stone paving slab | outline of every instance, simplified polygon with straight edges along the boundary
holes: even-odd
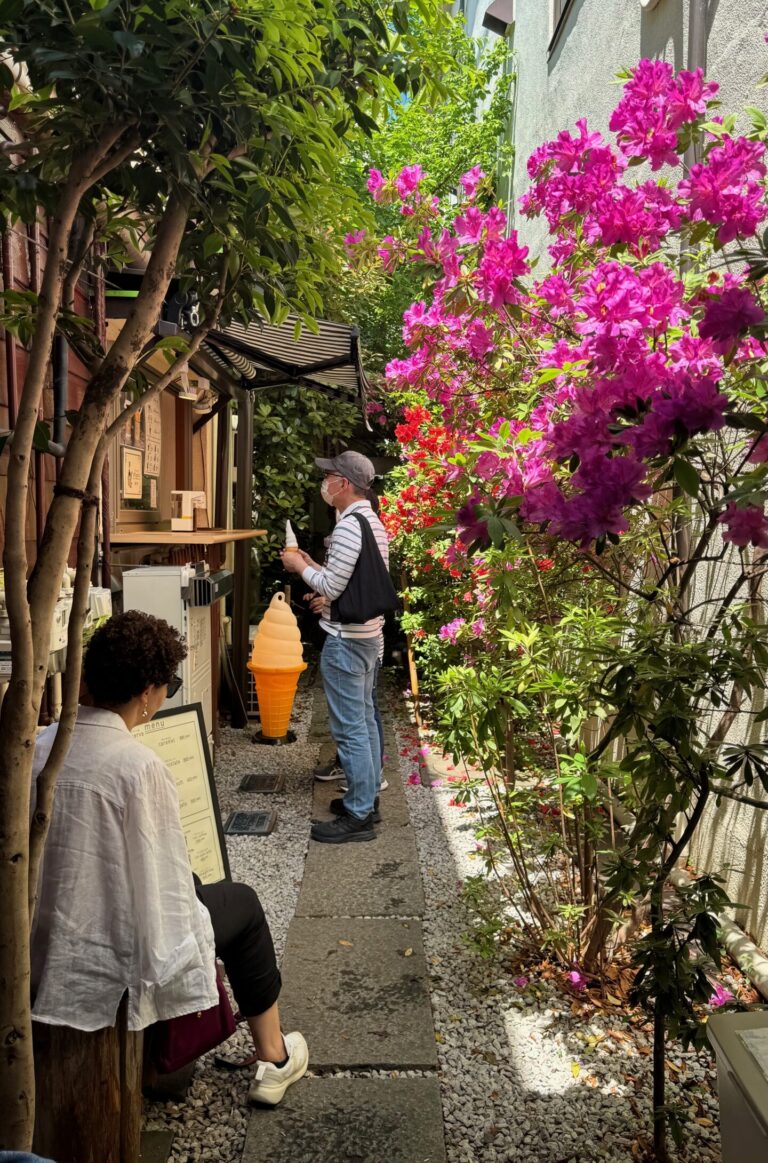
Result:
[[[140,1140],[140,1146],[139,1163],[166,1163],[171,1151],[174,1137],[172,1131],[158,1130],[152,1131],[143,1131]]]
[[[241,1163],[260,1163],[270,1159],[285,1163],[424,1163],[446,1163],[439,1084],[436,1078],[365,1079],[313,1078],[303,1080],[288,1091],[282,1104],[273,1111],[256,1111],[250,1121]]]
[[[279,1001],[284,1028],[301,1030],[309,1042],[310,1068],[337,1068],[428,1069],[438,1064],[420,920],[313,918],[296,916],[290,926],[282,968],[284,987]]]
[[[393,774],[389,787],[380,795],[380,809],[382,816],[383,826],[402,827],[410,824],[410,817],[403,786],[398,777]],[[343,795],[336,781],[328,782],[315,781],[313,791],[313,819],[328,819],[332,816],[328,809],[330,801]]]
[[[296,912],[297,916],[329,917],[392,916],[422,916],[424,912],[424,898],[415,839],[411,828],[392,826],[386,792],[382,797],[383,824],[376,826],[377,840],[370,842],[335,845],[310,843]]]

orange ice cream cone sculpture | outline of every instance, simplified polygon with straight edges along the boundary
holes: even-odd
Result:
[[[269,739],[283,738],[287,733],[299,676],[307,667],[303,659],[300,633],[297,621],[283,593],[275,593],[254,637],[251,659],[247,664],[254,677],[261,721],[262,736]]]

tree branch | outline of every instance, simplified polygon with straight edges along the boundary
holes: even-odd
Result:
[[[227,279],[227,267],[225,254],[216,301],[206,311],[204,318],[191,334],[188,349],[179,355],[169,367],[150,388],[119,413],[115,420],[106,428],[105,436],[108,441],[118,432],[126,420],[142,409],[149,401],[163,392],[187,368],[189,361],[198,350],[211,330],[215,328],[222,310]]]
[[[89,602],[89,593],[92,567],[97,545],[98,507],[95,501],[84,506],[81,511],[73,601],[69,619],[67,639],[67,658],[62,687],[63,699],[57,732],[47,759],[37,778],[35,810],[30,824],[28,883],[30,925],[34,914],[41,861],[50,822],[57,774],[69,748],[77,711],[83,650],[83,628]],[[97,498],[108,441],[103,436],[95,453],[88,480],[87,491],[93,498]]]
[[[754,798],[742,795],[732,790],[713,785],[712,792],[717,798],[722,797],[754,807],[761,810],[768,810],[768,801],[762,800],[758,800]]]
[[[62,464],[59,485],[61,491],[55,494],[47,515],[43,538],[29,583],[29,599],[36,611],[32,633],[35,665],[41,668],[47,666],[49,626],[58,591],[60,564],[66,559],[80,512],[80,502],[77,495],[86,485],[97,447],[102,436],[108,407],[127,381],[159,315],[171,280],[187,221],[190,195],[183,193],[171,193],[163,215],[141,288],[126,322],[99,369],[89,382]]]

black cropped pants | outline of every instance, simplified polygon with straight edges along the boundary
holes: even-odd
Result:
[[[281,977],[278,969],[271,935],[263,909],[255,891],[249,885],[224,881],[209,885],[202,885],[196,882],[197,895],[210,914],[215,938],[216,954],[223,962],[239,1010],[244,1017],[256,1016],[268,1010],[278,998],[281,988]]]

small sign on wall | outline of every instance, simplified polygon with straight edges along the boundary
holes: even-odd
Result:
[[[142,450],[123,446],[122,451],[122,487],[121,492],[124,500],[141,500],[143,492],[143,455]]]

